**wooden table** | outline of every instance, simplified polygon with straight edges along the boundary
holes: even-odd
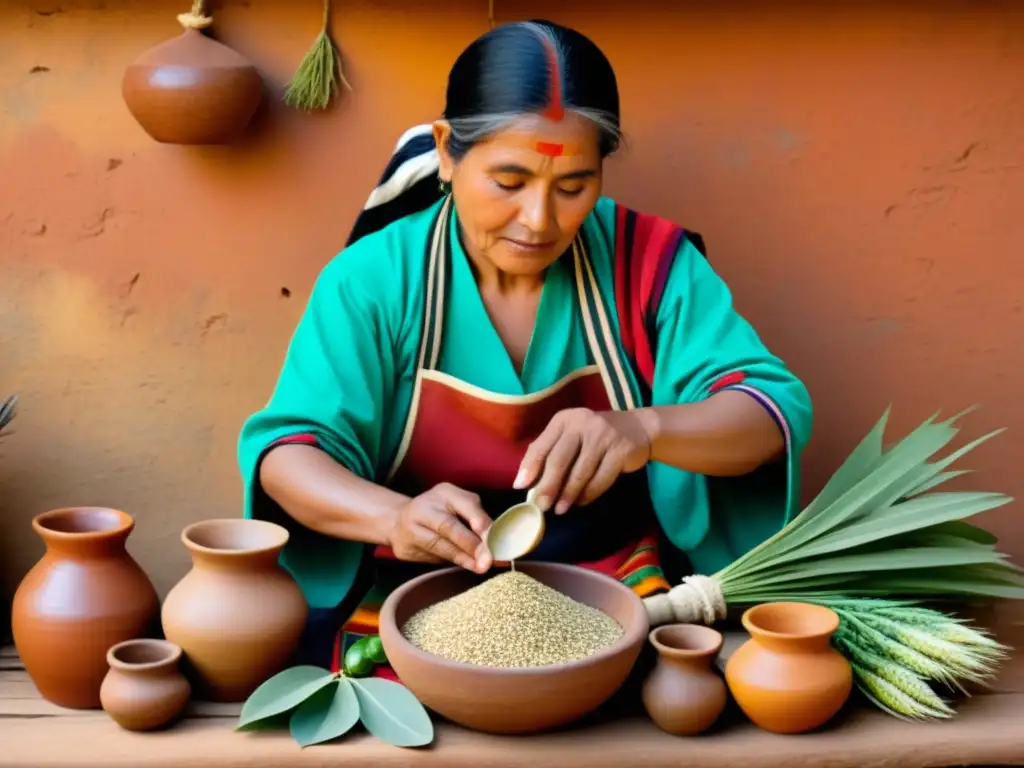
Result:
[[[525,765],[591,768],[644,768],[661,766],[763,768],[885,766],[895,768],[923,768],[966,765],[1024,765],[1024,692],[1002,687],[964,703],[956,720],[934,724],[906,723],[866,707],[853,707],[825,731],[797,736],[774,736],[740,720],[698,738],[676,738],[660,732],[648,720],[640,717],[552,734],[526,737],[493,737],[439,724],[434,746],[419,750],[396,749],[355,731],[341,742],[300,750],[287,733],[242,734],[232,731],[241,706],[195,702],[185,719],[171,730],[143,735],[122,730],[102,712],[66,710],[41,699],[12,648],[0,649],[0,766],[35,768],[58,766],[156,768],[214,766],[237,768],[277,768],[294,765],[363,767],[432,766],[443,768],[517,768]],[[730,650],[743,638],[731,637]]]

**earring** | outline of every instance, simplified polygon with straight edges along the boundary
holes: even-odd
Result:
[[[451,188],[451,184],[439,178],[439,191],[444,195],[450,194]]]

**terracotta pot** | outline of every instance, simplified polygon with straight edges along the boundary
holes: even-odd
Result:
[[[263,682],[281,670],[296,649],[307,617],[308,607],[296,583],[277,561],[289,535],[286,529],[270,522],[244,519],[222,519],[197,523],[186,527],[181,536],[193,559],[193,569],[166,595],[162,615],[165,637],[182,647],[195,678],[196,693],[214,701],[242,702]]]
[[[36,517],[31,525],[46,543],[46,553],[27,574],[16,591],[12,608],[13,639],[26,669],[44,699],[68,708],[100,708],[100,686],[108,670],[107,653],[110,647],[125,640],[145,636],[155,631],[160,602],[151,581],[124,548],[135,523],[125,512],[104,508],[69,508],[47,512]]]
[[[180,36],[144,52],[126,69],[122,86],[123,97],[131,113],[149,135],[158,142],[191,145],[231,143],[243,133],[262,99],[262,81],[255,67],[237,52],[194,29],[188,29]]]
[[[189,700],[191,687],[178,668],[182,653],[177,645],[163,640],[137,639],[120,643],[108,650],[107,659],[110,669],[103,681],[100,693],[103,709],[123,728],[134,731],[152,730],[168,724],[183,712]]]
[[[727,693],[724,681],[711,667],[722,647],[723,636],[709,627],[687,624],[663,625],[650,633],[649,639],[659,655],[654,669],[645,681],[642,692],[643,703],[650,717],[662,730],[675,735],[696,735],[710,728],[721,714],[727,704]]]
[[[844,705],[852,690],[852,671],[849,663],[829,642],[839,623],[838,614],[824,607],[802,603],[768,603],[751,608],[744,613],[742,623],[752,637],[731,656],[726,667],[726,679],[733,696],[746,715],[761,728],[778,733],[800,733],[819,727],[831,719]]]
[[[416,611],[460,593],[486,579],[461,568],[442,569],[414,578],[390,594],[381,608],[379,632],[387,658],[399,678],[425,706],[463,726],[485,732],[509,734],[536,732],[571,723],[603,705],[625,682],[640,653],[649,630],[646,610],[640,598],[621,582],[602,574],[570,565],[533,562],[516,563],[517,569],[578,601],[602,610],[624,627],[624,634],[615,644],[587,658],[573,662],[533,668],[496,668],[451,661],[416,648],[399,630]]]

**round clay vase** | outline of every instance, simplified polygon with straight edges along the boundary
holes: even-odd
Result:
[[[102,683],[100,696],[103,708],[111,718],[123,728],[134,731],[146,731],[160,728],[170,723],[183,712],[189,701],[191,690],[189,683],[179,670],[179,664],[182,654],[180,647],[164,640],[136,639],[117,644],[108,651],[107,658],[110,669]]]
[[[165,636],[184,650],[198,695],[212,701],[243,702],[261,683],[281,670],[297,648],[308,613],[306,601],[294,580],[277,562],[289,535],[286,529],[270,522],[247,519],[217,519],[189,525],[181,536],[192,557],[193,569],[167,594],[162,613]]]
[[[228,144],[238,138],[246,129],[262,98],[262,81],[256,68],[239,53],[195,29],[188,29],[181,35],[141,54],[125,71],[122,86],[123,97],[130,112],[148,134],[158,142],[188,145]]]
[[[37,516],[31,524],[46,544],[46,553],[26,575],[15,593],[12,609],[12,628],[15,645],[27,671],[43,698],[66,708],[97,709],[101,707],[100,688],[108,669],[107,652],[110,647],[125,640],[146,636],[158,628],[159,600],[151,581],[124,548],[135,523],[128,514],[114,509],[85,507],[54,510]]]
[[[689,624],[674,624],[659,627],[650,632],[649,640],[658,653],[657,664],[644,683],[642,691],[643,703],[650,717],[661,729],[673,735],[688,736],[700,734],[712,726],[724,710],[727,702],[726,684],[712,666],[723,644],[722,634],[708,627]]]
[[[758,726],[768,731],[785,734],[803,733],[823,725],[839,712],[849,697],[853,684],[851,665],[829,642],[839,625],[839,617],[830,609],[812,604],[779,602],[762,604],[746,611],[741,620],[752,638],[733,653],[726,666],[726,679],[733,696],[744,713]]]

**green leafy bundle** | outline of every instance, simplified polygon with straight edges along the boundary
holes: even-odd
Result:
[[[995,549],[996,537],[964,520],[1013,501],[1000,493],[968,491],[936,492],[934,488],[967,472],[948,469],[955,461],[1003,430],[984,435],[943,458],[934,457],[959,434],[955,423],[961,414],[940,423],[935,415],[892,446],[882,445],[888,411],[824,486],[820,494],[780,531],[711,577],[689,577],[667,594],[645,598],[652,625],[668,621],[709,623],[724,617],[727,606],[779,601],[818,601],[895,595],[919,597],[977,596],[1024,599],[1024,571]]]
[[[888,410],[806,509],[778,533],[712,577],[720,584],[725,601],[730,604],[776,601],[899,595],[965,595],[1024,599],[1024,572],[995,549],[996,537],[962,520],[1009,503],[1013,499],[1000,493],[966,491],[934,492],[935,487],[967,472],[947,469],[959,458],[1004,430],[986,434],[940,460],[929,461],[955,438],[959,431],[955,424],[960,415],[939,423],[935,415],[894,445],[882,447]]]
[[[434,737],[433,724],[425,708],[406,687],[390,680],[368,677],[376,665],[385,662],[379,637],[375,635],[362,638],[346,652],[343,671],[335,673],[316,666],[297,666],[284,670],[261,684],[244,703],[236,730],[254,730],[281,725],[286,719],[293,738],[303,747],[323,743],[346,735],[359,721],[375,737],[398,747],[419,747],[431,743]]]
[[[1009,649],[995,640],[987,633],[967,625],[965,620],[906,601],[868,599],[821,602],[840,616],[840,626],[833,639],[836,646],[851,663],[858,688],[878,707],[899,718],[914,720],[947,719],[955,714],[949,703],[937,694],[934,685],[964,691],[967,683],[985,684],[992,678],[997,664],[1005,658]]]

